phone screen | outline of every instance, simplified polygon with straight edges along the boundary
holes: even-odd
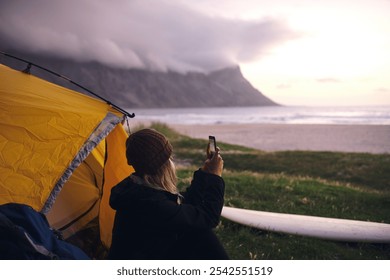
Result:
[[[209,136],[209,144],[210,142],[209,149],[209,153],[211,157],[216,151],[217,143],[216,145],[216,140],[214,136]]]

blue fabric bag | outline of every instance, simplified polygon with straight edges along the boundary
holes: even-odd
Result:
[[[47,220],[44,215],[36,211],[31,207],[26,205],[13,203],[0,205],[0,259],[14,260],[21,259],[41,259],[45,260],[56,259],[89,259],[89,257],[79,248],[61,239],[55,231],[51,229]]]

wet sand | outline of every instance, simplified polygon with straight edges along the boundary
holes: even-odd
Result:
[[[390,126],[382,125],[316,125],[294,124],[229,124],[207,125],[168,124],[175,130],[190,137],[207,139],[209,134],[216,136],[217,140],[233,144],[237,144],[262,150],[267,151],[298,150],[321,151],[355,152],[380,153],[390,153]]]

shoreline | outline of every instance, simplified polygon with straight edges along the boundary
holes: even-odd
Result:
[[[270,152],[279,151],[320,151],[343,152],[355,152],[379,154],[390,153],[390,126],[384,125],[356,125],[322,124],[219,124],[215,125],[197,124],[171,124],[167,123],[167,125],[182,134],[195,138],[208,139],[208,135],[214,135],[219,141],[231,144],[235,144]],[[153,122],[148,120],[131,121],[131,125],[134,127],[141,125],[148,126]]]

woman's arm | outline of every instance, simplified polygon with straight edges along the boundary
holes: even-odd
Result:
[[[152,196],[145,196],[146,199],[136,200],[131,203],[132,212],[136,211],[139,215],[132,215],[135,220],[134,222],[142,227],[151,229],[156,228],[162,228],[173,231],[190,230],[212,228],[218,225],[224,201],[224,189],[225,185],[222,178],[213,174],[207,173],[201,170],[196,170],[191,185],[188,189],[188,194],[191,200],[186,200],[181,204],[177,204],[175,199],[166,193],[158,191],[154,191]]]

